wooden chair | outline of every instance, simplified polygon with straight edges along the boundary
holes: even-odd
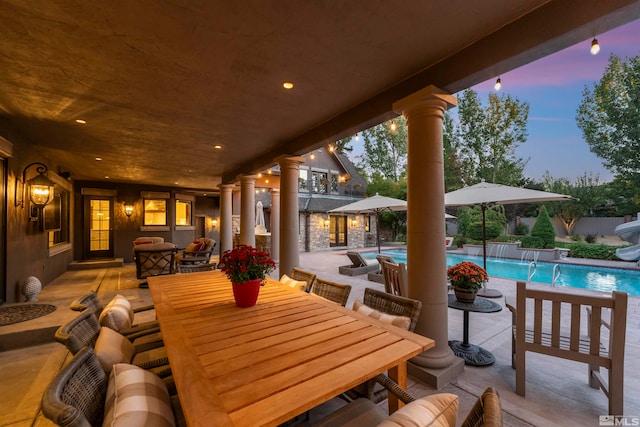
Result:
[[[96,355],[91,348],[85,347],[75,355],[73,359],[63,368],[59,372],[45,390],[42,399],[42,411],[44,416],[59,426],[68,427],[79,427],[98,426],[103,424],[109,380],[108,375],[103,369]],[[168,404],[172,411],[178,425],[186,425],[179,403],[178,396],[170,396]],[[156,392],[153,387],[140,387],[144,384],[138,384],[135,393],[143,394]],[[135,410],[140,411],[147,410],[139,403]],[[158,406],[157,395],[153,395],[153,399],[156,406],[156,412]],[[163,382],[165,386],[173,380],[164,379]],[[138,395],[139,401],[145,401],[144,396]],[[168,392],[171,387],[167,387]]]
[[[178,273],[184,274],[186,273],[190,273],[206,271],[211,271],[216,270],[216,264],[206,263],[208,264],[198,264],[192,265],[178,264],[177,267]]]
[[[313,286],[316,279],[316,274],[299,268],[294,266],[291,271],[290,277],[295,280],[304,281],[307,283],[305,290],[308,294],[310,292]]]
[[[384,260],[381,264],[382,274],[386,292],[393,295],[405,296],[406,297],[408,293],[408,282],[406,268],[404,263],[395,264]]]
[[[312,289],[312,293],[339,304],[345,307],[351,290],[351,286],[334,282],[319,278],[316,278],[315,283]]]
[[[458,397],[448,393],[438,393],[417,399],[381,373],[374,380],[381,385],[400,400],[407,405],[390,416],[383,408],[367,398],[359,398],[342,407],[315,423],[314,427],[346,427],[375,426],[387,420],[387,425],[447,425],[451,427],[455,427],[458,409]],[[501,401],[498,392],[490,386],[479,396],[471,410],[460,425],[464,427],[499,427],[503,426]],[[421,401],[429,402],[421,406]]]
[[[556,289],[544,290],[527,288],[525,281],[517,281],[516,307],[506,304],[512,314],[512,367],[516,369],[516,394],[525,396],[526,378],[525,354],[529,351],[581,362],[588,364],[589,384],[592,388],[601,388],[609,400],[609,414],[624,414],[623,406],[624,376],[624,360],[627,308],[627,293],[613,291],[611,296],[594,296],[563,292]],[[603,325],[608,331],[608,346],[601,343]],[[601,366],[608,370],[608,381],[604,381],[599,370]],[[603,311],[610,311],[610,321],[603,320]],[[568,327],[562,328],[562,319],[568,319]],[[586,322],[582,321],[584,314],[587,318]],[[586,323],[586,333],[583,327]]]
[[[364,305],[380,312],[394,316],[404,316],[410,318],[409,331],[414,331],[421,311],[422,305],[421,301],[391,294],[370,288],[365,288],[363,300]],[[354,399],[360,397],[365,397],[375,403],[383,401],[387,396],[387,392],[375,379],[371,379],[345,393],[349,398]]]
[[[382,254],[377,254],[376,259],[378,262],[380,267],[377,271],[369,272],[367,275],[368,280],[384,284],[384,280],[381,267],[383,261],[389,262],[391,263],[395,263],[395,260],[391,256]]]
[[[351,265],[339,266],[339,272],[340,274],[352,276],[364,274],[378,270],[380,267],[377,260],[373,261],[368,261],[363,258],[360,253],[350,251],[346,253],[347,257],[349,258],[352,264]]]

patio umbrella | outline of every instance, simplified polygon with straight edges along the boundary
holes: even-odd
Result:
[[[482,214],[483,261],[483,266],[486,271],[486,228],[485,213],[487,206],[495,204],[506,204],[529,203],[548,201],[570,200],[574,198],[567,195],[490,183],[484,181],[477,184],[447,193],[445,195],[445,206],[480,205]],[[485,283],[485,287],[477,294],[486,297],[501,297],[500,291],[487,289]]]
[[[375,214],[376,226],[376,238],[378,253],[380,253],[379,222],[379,214],[384,211],[407,211],[407,201],[384,196],[376,195],[358,201],[329,211],[331,213],[347,213],[360,214],[371,213]],[[454,216],[445,214],[445,218],[455,218]]]
[[[375,215],[376,227],[376,238],[378,253],[380,252],[379,221],[380,212],[387,211],[407,211],[407,201],[384,196],[376,195],[358,201],[329,211],[331,213],[345,213],[362,214],[371,213]]]

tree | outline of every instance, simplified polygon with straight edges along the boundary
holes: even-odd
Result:
[[[585,216],[593,216],[593,209],[604,204],[605,200],[605,188],[599,182],[599,176],[591,173],[585,173],[576,179],[574,185],[566,178],[553,179],[547,171],[543,177],[544,185],[544,189],[548,191],[572,196],[575,199],[554,203],[549,206],[550,215],[558,217],[562,223],[567,235],[571,235],[576,224],[579,219]]]
[[[443,122],[443,146],[444,168],[445,192],[449,192],[461,188],[465,186],[465,177],[469,175],[469,170],[473,170],[473,164],[466,160],[461,155],[462,151],[461,140],[457,134],[457,129],[451,115],[448,111],[444,113]]]
[[[488,182],[514,185],[523,180],[524,176],[524,167],[527,161],[514,155],[516,147],[527,140],[527,123],[529,111],[529,104],[505,94],[499,96],[494,93],[489,93],[489,105],[484,108],[476,92],[468,88],[458,99],[458,109],[459,127],[457,132],[453,132],[452,139],[460,138],[459,144],[455,147],[458,151],[457,155],[464,171],[467,175],[465,180],[468,185],[483,179]]]
[[[352,152],[354,148],[350,145],[351,143],[352,137],[347,137],[342,139],[335,142],[334,147],[334,151],[339,154],[346,155]]]
[[[374,171],[379,172],[382,177],[396,181],[405,174],[406,170],[407,150],[407,133],[406,120],[401,115],[392,121],[396,126],[395,130],[390,129],[391,122],[387,122],[379,124],[362,132],[363,140],[364,152],[359,166],[365,170],[370,177]]]
[[[583,99],[578,109],[576,118],[577,124],[581,131],[592,152],[604,160],[604,165],[615,174],[634,182],[636,186],[640,186],[640,122],[640,57],[622,59],[612,54],[609,58],[609,63],[600,81],[594,85],[592,90],[585,86],[583,93]]]
[[[555,231],[552,224],[547,211],[544,205],[541,205],[540,211],[536,220],[531,230],[531,236],[539,238],[543,242],[545,248],[551,248],[555,246]]]

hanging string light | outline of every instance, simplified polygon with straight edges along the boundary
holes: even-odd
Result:
[[[396,123],[394,122],[396,121],[391,121],[390,126],[390,130],[392,131],[396,131],[397,127]]]
[[[358,141],[359,141],[359,135],[357,132],[355,135],[355,140]]]
[[[590,51],[592,55],[595,55],[599,53],[600,49],[600,47],[597,39],[595,37],[592,41]]]
[[[501,89],[501,78],[499,77],[496,81],[495,86],[494,84],[494,88],[497,92],[498,91]]]

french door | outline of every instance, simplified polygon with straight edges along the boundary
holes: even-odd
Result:
[[[113,198],[101,196],[85,196],[84,201],[85,243],[85,259],[104,258],[113,258],[114,254],[113,247]]]
[[[347,216],[330,216],[329,235],[329,239],[330,247],[334,247],[347,246]]]

